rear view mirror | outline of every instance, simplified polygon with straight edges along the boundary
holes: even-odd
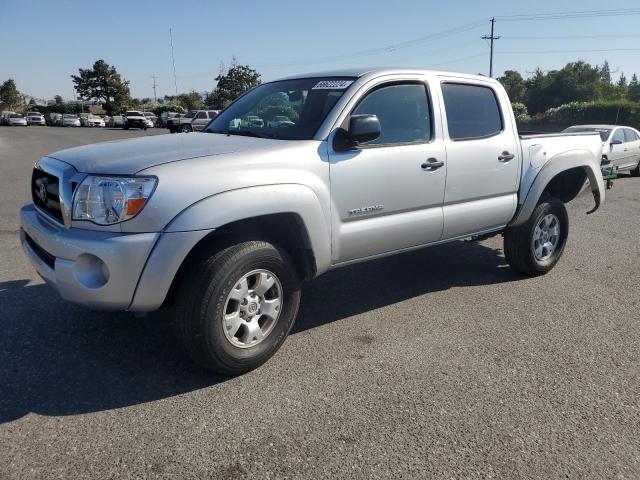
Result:
[[[371,141],[379,137],[381,133],[381,128],[377,115],[364,114],[362,115],[354,115],[350,117],[349,126],[349,130],[339,129],[334,137],[333,147],[335,151],[347,151],[352,149],[360,143]]]
[[[381,128],[379,120],[376,115],[366,114],[361,115],[354,115],[350,117],[349,130],[349,137],[355,144],[366,142],[377,139],[381,133]]]

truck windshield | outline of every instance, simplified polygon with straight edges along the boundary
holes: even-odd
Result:
[[[342,77],[313,78],[277,81],[260,85],[238,99],[211,121],[205,129],[206,132],[233,135],[240,135],[287,140],[307,140],[312,139],[324,119],[355,79]]]

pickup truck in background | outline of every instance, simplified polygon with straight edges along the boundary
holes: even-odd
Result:
[[[265,83],[238,98],[199,133],[146,137],[72,148],[43,157],[36,165],[31,180],[33,202],[21,208],[21,242],[38,273],[67,300],[98,308],[148,312],[164,306],[174,309],[176,334],[187,353],[204,367],[228,375],[245,373],[266,361],[283,343],[297,316],[301,283],[341,266],[455,240],[503,234],[505,257],[513,269],[526,275],[541,275],[554,268],[567,244],[569,222],[565,206],[588,184],[597,208],[606,195],[601,173],[602,141],[597,132],[519,136],[507,93],[496,80],[480,76],[418,70],[380,69],[314,74]]]
[[[167,127],[171,133],[188,133],[194,131],[200,131],[220,112],[217,110],[192,110],[183,116],[170,118],[167,121]]]

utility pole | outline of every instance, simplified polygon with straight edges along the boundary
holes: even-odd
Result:
[[[172,29],[170,28],[169,30],[170,36],[171,56],[173,68],[173,73],[175,90],[176,96],[178,93],[177,83],[176,76],[175,63],[174,52],[172,34]]]
[[[491,21],[491,35],[483,35],[481,38],[485,40],[490,40],[490,62],[489,73],[490,77],[493,77],[493,64],[494,44],[494,40],[500,39],[500,36],[494,35],[495,17],[492,17],[490,21]]]
[[[153,80],[154,99],[154,106],[158,105],[157,104],[156,83],[156,78],[158,78],[154,75],[150,76]]]

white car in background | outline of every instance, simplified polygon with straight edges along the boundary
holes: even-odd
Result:
[[[80,127],[81,125],[79,117],[77,115],[69,114],[64,114],[62,117],[62,121],[61,126],[66,127]]]
[[[610,163],[620,171],[629,171],[635,176],[640,176],[640,132],[632,127],[615,125],[580,125],[567,128],[564,132],[572,133],[587,132],[598,132],[603,142],[603,151],[602,155],[603,163]]]
[[[156,126],[158,119],[156,115],[152,112],[143,112],[143,113],[147,120],[147,126],[148,128],[152,128]]]
[[[39,112],[33,111],[31,112],[27,112],[26,120],[28,125],[38,125],[45,126],[46,124],[45,118],[44,115]]]
[[[8,116],[8,125],[11,126],[28,126],[27,121],[25,117],[21,114],[17,113],[13,113]]]
[[[280,128],[289,126],[293,126],[296,124],[287,117],[285,116],[274,116],[273,119],[267,122],[267,126],[273,128]]]
[[[88,127],[105,127],[105,121],[100,117],[96,115],[90,114],[86,117],[84,125]]]

